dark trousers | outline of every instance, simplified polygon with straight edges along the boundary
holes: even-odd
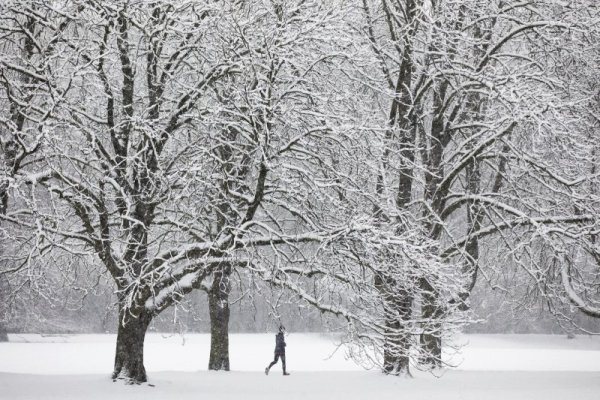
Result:
[[[274,359],[270,364],[268,367],[268,369],[269,369],[278,362],[279,358],[281,358],[283,371],[285,374],[286,370],[286,360],[285,353],[280,353],[276,352],[274,355]]]

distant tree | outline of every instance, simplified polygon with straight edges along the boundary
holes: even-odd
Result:
[[[44,57],[39,55],[49,55],[57,41],[57,37],[50,37],[44,44],[39,41],[48,31],[35,16],[24,14],[4,14],[0,15],[0,30],[3,36],[1,45],[3,57],[0,61],[0,215],[6,215],[9,205],[9,193],[19,172],[35,157],[47,128],[48,119],[52,113],[54,103],[50,94],[52,90],[47,81],[41,80],[37,74],[28,71],[44,71]],[[4,309],[5,313],[0,313],[0,341],[8,341],[3,314],[8,313],[10,292],[17,289],[19,285],[12,285],[7,275],[10,271],[14,275],[25,266],[14,256],[8,263],[6,270],[0,270],[0,310]],[[13,234],[5,230],[6,225],[0,221],[0,239],[12,252],[19,247]],[[66,26],[57,26],[55,32],[60,33]],[[21,206],[23,202],[19,200],[17,207]],[[32,5],[33,10],[37,9],[36,5]]]

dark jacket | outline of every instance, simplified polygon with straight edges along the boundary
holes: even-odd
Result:
[[[281,354],[285,353],[285,348],[286,344],[284,340],[284,336],[283,332],[279,332],[276,336],[276,342],[275,353],[279,353]]]

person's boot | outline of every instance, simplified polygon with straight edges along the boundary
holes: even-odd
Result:
[[[291,375],[289,373],[284,370],[283,373],[284,377],[285,376]]]
[[[265,375],[268,375],[269,373],[269,367],[266,367],[265,370]]]

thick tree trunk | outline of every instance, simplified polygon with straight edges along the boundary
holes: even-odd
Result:
[[[413,297],[408,293],[402,290],[398,291],[394,280],[388,277],[377,275],[374,282],[381,294],[383,298],[385,321],[385,336],[384,345],[383,372],[392,375],[400,375],[411,376],[410,371],[410,357],[411,343],[410,330],[404,325],[409,323],[412,315],[412,309]]]
[[[230,271],[228,267],[217,271],[216,270],[212,287],[208,294],[209,302],[209,310],[211,326],[211,346],[208,370],[219,370],[230,371],[229,352],[228,328],[230,312],[228,300],[230,291],[230,283],[229,279]]]
[[[422,299],[422,314],[423,320],[428,320],[430,321],[425,328],[425,332],[420,335],[420,340],[422,355],[420,360],[421,364],[430,368],[438,368],[442,366],[442,348],[441,329],[439,321],[442,315],[442,311],[436,301],[436,295],[432,287],[425,280],[420,284],[425,293]]]
[[[402,326],[402,321],[409,319],[411,315],[412,300],[408,295],[404,300],[402,305],[395,303],[392,308],[388,311],[392,313],[386,320],[386,340],[384,344],[384,359],[383,372],[392,375],[398,375],[411,376],[410,371],[410,359],[409,354],[411,347],[411,338],[405,327]],[[396,313],[400,311],[401,316]]]
[[[114,370],[112,375],[113,379],[123,379],[131,383],[139,383],[147,381],[147,377],[144,365],[144,340],[147,329],[153,317],[148,313],[143,310],[136,319],[126,311],[121,310],[119,314],[119,321]]]

